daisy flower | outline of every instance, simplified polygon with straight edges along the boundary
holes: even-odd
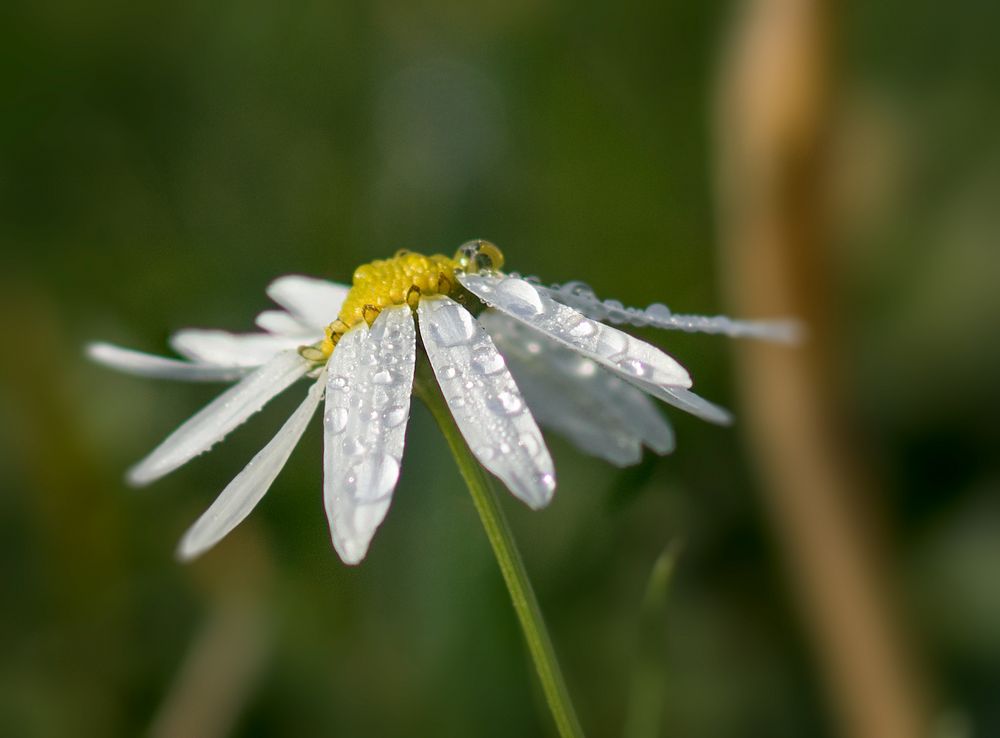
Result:
[[[638,310],[598,299],[583,283],[549,286],[502,271],[504,257],[494,244],[474,240],[461,246],[453,258],[404,251],[356,269],[351,287],[303,276],[281,276],[266,291],[282,309],[262,311],[255,319],[259,332],[241,334],[189,328],[173,335],[169,344],[183,359],[159,357],[104,343],[88,345],[89,357],[105,365],[139,376],[195,381],[237,382],[178,428],[127,473],[128,482],[137,486],[147,485],[205,452],[289,386],[306,377],[311,383],[302,402],[267,445],[237,475],[180,541],[178,556],[190,560],[210,548],[247,517],[278,476],[319,405],[324,402],[323,496],[333,544],[345,564],[360,563],[388,510],[399,475],[418,353],[425,353],[456,424],[475,458],[519,499],[535,510],[548,504],[556,487],[555,469],[538,424],[564,436],[581,450],[623,467],[638,462],[644,446],[661,455],[674,450],[674,434],[651,397],[715,423],[730,423],[729,413],[692,392],[690,374],[671,356],[609,323],[789,340],[794,337],[794,324],[734,321],[727,318],[675,315],[661,304]]]

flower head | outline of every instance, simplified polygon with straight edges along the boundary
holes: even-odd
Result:
[[[643,445],[662,455],[674,450],[673,432],[650,399],[650,395],[715,423],[729,423],[729,413],[690,391],[691,377],[677,361],[657,348],[607,324],[618,323],[784,339],[794,335],[790,325],[671,314],[662,304],[639,310],[600,300],[581,283],[550,287],[501,271],[503,256],[494,244],[477,240],[463,245],[453,258],[404,252],[357,268],[350,287],[302,276],[281,277],[266,292],[283,309],[263,311],[255,320],[261,332],[238,334],[212,330],[180,330],[170,341],[182,360],[153,356],[104,343],[90,344],[88,354],[100,363],[137,375],[196,381],[239,381],[182,425],[127,474],[132,485],[146,485],[206,451],[289,386],[308,376],[312,381],[305,398],[273,438],[230,483],[180,541],[179,556],[189,560],[213,546],[249,514],[275,480],[321,402],[325,402],[323,495],[333,543],[345,563],[359,563],[388,509],[399,474],[418,352],[424,351],[456,423],[475,457],[517,497],[536,510],[548,504],[556,487],[555,471],[538,422],[565,436],[580,449],[622,467],[639,461]]]

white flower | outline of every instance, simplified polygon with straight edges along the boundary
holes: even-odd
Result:
[[[550,502],[556,483],[552,461],[536,422],[564,435],[580,449],[622,467],[639,461],[643,445],[662,455],[674,450],[673,431],[649,399],[650,395],[715,423],[729,423],[730,414],[691,392],[688,372],[663,351],[598,320],[772,338],[790,338],[788,325],[673,315],[661,305],[637,311],[599,300],[580,283],[550,288],[499,271],[503,258],[492,244],[471,241],[452,259],[406,253],[357,270],[353,288],[303,276],[280,277],[267,288],[268,295],[284,309],[261,312],[255,321],[263,332],[240,334],[211,330],[183,330],[171,337],[172,348],[187,360],[158,357],[103,343],[90,344],[88,354],[100,363],[140,376],[198,381],[240,381],[183,424],[127,474],[131,484],[146,485],[206,451],[290,385],[307,376],[313,380],[303,401],[274,437],[231,482],[182,539],[178,554],[189,560],[213,546],[248,515],[274,481],[325,396],[323,497],[335,549],[346,563],[355,564],[364,558],[373,535],[387,512],[399,473],[419,343],[426,353],[452,415],[475,457],[517,497],[536,510]]]

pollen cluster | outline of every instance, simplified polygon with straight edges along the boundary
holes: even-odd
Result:
[[[421,295],[449,294],[456,287],[455,270],[461,267],[459,261],[439,254],[429,256],[407,251],[398,251],[393,258],[375,261],[358,267],[354,273],[351,288],[342,306],[338,318],[326,328],[326,336],[320,350],[328,357],[341,336],[364,319],[370,326],[383,308],[392,305],[408,304],[414,309]]]

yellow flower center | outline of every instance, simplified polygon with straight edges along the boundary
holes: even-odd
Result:
[[[382,309],[388,306],[406,304],[415,309],[422,295],[454,295],[461,289],[455,277],[455,271],[474,271],[499,269],[503,264],[503,255],[496,246],[486,241],[470,241],[459,248],[453,259],[439,254],[428,256],[400,249],[391,259],[379,260],[358,267],[354,273],[351,287],[336,320],[327,327],[325,338],[319,348],[324,359],[329,357],[341,336],[363,320],[370,326]]]

